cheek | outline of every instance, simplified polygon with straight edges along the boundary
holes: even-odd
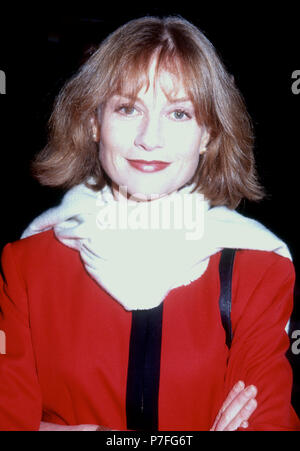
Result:
[[[130,135],[125,127],[116,126],[113,121],[110,121],[108,126],[104,122],[101,132],[99,147],[99,158],[102,166],[109,176],[114,178],[118,172],[122,171],[125,164],[124,157],[128,154],[128,150],[130,146]]]
[[[107,117],[104,117],[102,123],[100,130],[100,145],[101,151],[105,154],[112,153],[122,153],[129,146],[133,139],[133,134],[134,132],[133,127],[128,124],[115,120],[114,115],[107,115]]]
[[[176,133],[170,134],[169,140],[168,140],[170,148],[172,149],[172,154],[178,159],[182,160],[191,161],[198,160],[201,140],[201,135],[193,130],[187,128],[186,130],[182,130],[181,133]]]
[[[136,135],[136,127],[132,124],[128,123],[124,123],[117,121],[116,123],[112,121],[110,125],[106,128],[106,132],[103,136],[103,145],[110,151],[117,153],[121,153],[125,151],[132,146]]]

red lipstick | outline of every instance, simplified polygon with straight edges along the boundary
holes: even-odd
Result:
[[[164,169],[171,164],[169,162],[157,161],[133,160],[127,160],[131,166],[140,171],[146,173],[151,173],[160,171]]]

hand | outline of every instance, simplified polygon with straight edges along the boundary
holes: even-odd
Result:
[[[233,388],[228,395],[218,414],[210,431],[234,431],[240,427],[244,428],[248,427],[248,420],[256,408],[257,406],[257,402],[255,398],[257,394],[257,390],[255,386],[251,385],[246,387],[243,381],[239,381]]]
[[[62,425],[51,423],[45,422],[41,422],[40,425],[39,431],[107,431],[112,430],[103,426],[94,425],[90,424],[72,425],[70,426],[66,425]]]

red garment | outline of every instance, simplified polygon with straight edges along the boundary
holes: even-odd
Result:
[[[79,253],[57,241],[51,230],[7,245],[1,258],[6,281],[1,281],[0,294],[2,314],[0,328],[6,335],[6,354],[0,355],[0,430],[38,430],[41,420],[61,424],[99,424],[118,430],[126,430],[126,383],[132,314],[126,311],[91,279],[83,267]],[[242,250],[237,253],[233,281],[232,320],[234,338],[229,354],[225,342],[225,334],[221,321],[218,303],[219,293],[219,277],[218,268],[220,253],[211,256],[208,268],[203,276],[189,285],[172,290],[164,302],[159,397],[159,430],[209,430],[222,404],[233,385],[239,380],[258,387],[258,407],[250,419],[249,430],[300,430],[300,423],[290,403],[292,372],[285,355],[290,343],[284,329],[292,309],[294,277],[294,268],[290,260],[271,252]]]

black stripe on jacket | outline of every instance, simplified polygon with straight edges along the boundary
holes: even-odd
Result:
[[[161,348],[162,324],[163,302],[158,307],[148,310],[140,310],[132,312],[132,321],[130,341],[128,370],[127,377],[126,407],[127,425],[127,429],[134,430],[158,430],[158,404]]]

